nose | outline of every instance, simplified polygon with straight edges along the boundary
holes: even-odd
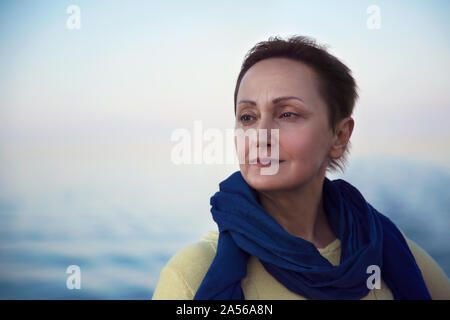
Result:
[[[271,130],[275,128],[272,120],[269,115],[266,117],[262,116],[256,127],[257,131],[257,140],[256,147],[259,157],[264,157],[266,156],[271,157],[272,155],[271,136]]]
[[[271,146],[271,131],[273,128],[272,120],[262,117],[257,126],[257,148],[266,146],[267,147]]]

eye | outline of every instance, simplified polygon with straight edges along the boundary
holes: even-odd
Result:
[[[294,113],[290,112],[286,112],[282,114],[281,117],[284,118],[288,118],[297,117],[298,115]],[[291,116],[285,117],[284,115],[293,115]]]
[[[245,114],[241,116],[240,119],[241,122],[246,122],[250,121],[248,118],[250,117],[251,118],[253,117],[247,114]],[[246,120],[244,120],[244,116],[245,117],[246,117],[245,119],[248,119]]]

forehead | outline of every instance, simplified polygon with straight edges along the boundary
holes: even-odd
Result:
[[[246,96],[249,94],[267,94],[267,91],[276,91],[276,94],[287,94],[291,95],[300,93],[305,94],[311,93],[311,90],[316,90],[317,84],[317,77],[314,70],[310,67],[301,62],[286,58],[277,57],[262,60],[253,65],[245,74],[241,81],[239,89],[238,96]]]

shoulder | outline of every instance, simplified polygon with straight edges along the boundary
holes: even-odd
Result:
[[[423,278],[433,300],[438,300],[443,299],[447,300],[450,299],[450,280],[442,269],[434,259],[422,248],[416,243],[407,237],[404,232],[400,230],[404,237],[415,259],[418,266],[421,271]]]
[[[218,236],[219,232],[209,231],[198,241],[187,246],[175,253],[162,270],[160,274],[157,286],[152,299],[168,299],[172,300],[179,299],[193,299],[196,292],[214,259],[217,248]]]
[[[218,232],[209,231],[198,241],[183,248],[172,257],[167,264],[167,266],[177,270],[185,276],[187,277],[204,269],[208,269],[214,258],[217,248]]]

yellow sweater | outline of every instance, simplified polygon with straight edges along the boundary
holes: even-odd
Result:
[[[192,300],[215,256],[219,232],[207,232],[197,243],[189,245],[175,254],[161,271],[158,283],[152,299],[157,300]],[[269,274],[262,265],[258,258],[250,255],[247,266],[247,274],[241,283],[245,298],[249,300],[304,300],[307,299],[289,290]],[[421,271],[430,294],[433,299],[443,299],[450,300],[450,280],[436,262],[421,248],[417,244],[405,237]],[[319,253],[330,261],[331,265],[338,265],[340,258],[340,240],[337,239],[324,248],[318,248]],[[362,300],[393,300],[393,294],[381,278],[381,288],[372,290]]]

